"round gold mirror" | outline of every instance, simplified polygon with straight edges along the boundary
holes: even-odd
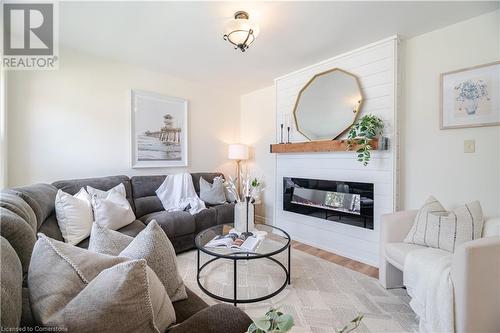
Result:
[[[337,68],[314,75],[309,81],[301,90],[297,98],[293,114],[296,124],[297,130],[307,138],[312,141],[319,140],[335,139],[345,132],[354,122],[363,102],[363,98],[361,89],[358,78],[354,75],[343,70]]]

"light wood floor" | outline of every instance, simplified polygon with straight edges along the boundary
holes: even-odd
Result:
[[[378,278],[378,268],[344,257],[333,253],[329,252],[292,240],[292,246],[293,248],[321,258],[339,265],[346,267],[374,278]]]

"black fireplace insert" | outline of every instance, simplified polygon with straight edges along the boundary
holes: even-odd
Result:
[[[371,183],[366,183],[339,181],[284,177],[283,180],[283,209],[287,211],[337,222],[369,229],[373,229],[374,185]]]

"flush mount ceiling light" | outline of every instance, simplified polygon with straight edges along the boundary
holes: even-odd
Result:
[[[249,45],[252,44],[258,35],[259,31],[259,27],[256,23],[249,20],[249,16],[247,12],[243,11],[239,11],[234,14],[234,19],[228,22],[225,28],[224,40],[226,40],[235,46],[235,49],[238,49],[244,52],[248,49]]]

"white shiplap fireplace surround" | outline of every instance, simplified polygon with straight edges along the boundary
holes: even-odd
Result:
[[[398,37],[394,36],[296,71],[275,80],[276,96],[276,137],[280,138],[280,124],[288,122],[292,123],[291,142],[301,142],[308,141],[294,128],[292,111],[299,91],[313,75],[334,68],[339,68],[355,74],[359,78],[364,98],[364,103],[359,116],[375,114],[385,121],[385,135],[389,140],[389,150],[373,152],[371,161],[367,167],[356,161],[354,153],[350,152],[300,153],[277,154],[276,160],[275,199],[274,224],[290,233],[292,239],[378,267],[378,247],[380,215],[397,210],[397,160],[397,135],[398,47]],[[369,183],[374,183],[374,230],[370,230],[317,218],[297,214],[283,210],[283,177],[292,177]]]

